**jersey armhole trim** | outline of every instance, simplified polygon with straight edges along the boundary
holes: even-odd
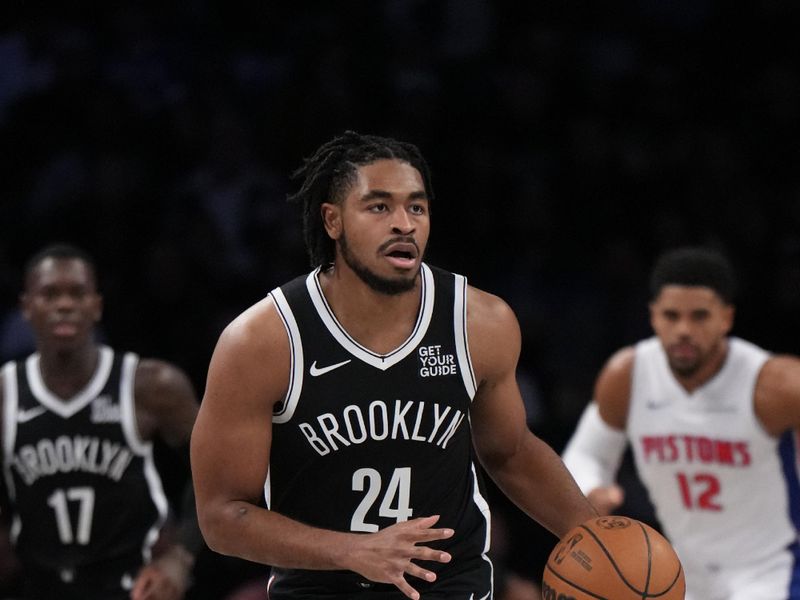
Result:
[[[18,402],[18,390],[16,364],[12,361],[6,363],[3,367],[3,429],[2,427],[3,437],[2,443],[4,455],[4,475],[10,499],[14,500],[16,495],[13,478],[11,472],[14,454],[14,448],[16,443]]]
[[[121,422],[124,435],[131,448],[140,456],[149,454],[151,450],[151,445],[143,439],[139,431],[136,414],[134,391],[136,371],[139,362],[138,355],[131,353],[126,353],[123,357],[120,376],[119,391],[121,410]]]
[[[467,281],[464,276],[455,274],[454,314],[454,330],[457,358],[462,379],[470,400],[474,399],[477,389],[471,358],[469,351],[467,327]]]
[[[120,401],[122,413],[122,427],[124,435],[130,447],[143,460],[143,471],[151,499],[157,511],[157,518],[145,535],[142,543],[141,554],[145,563],[149,563],[152,558],[152,548],[159,539],[161,529],[166,521],[169,511],[169,502],[163,487],[162,479],[156,468],[152,443],[143,439],[139,431],[136,418],[135,395],[135,377],[140,358],[136,354],[128,352],[123,357],[120,379]]]
[[[270,294],[274,302],[279,315],[287,332],[290,349],[290,364],[289,383],[282,407],[273,413],[273,423],[281,424],[290,421],[297,406],[302,388],[304,363],[302,343],[298,326],[292,311],[281,289],[276,287]]]

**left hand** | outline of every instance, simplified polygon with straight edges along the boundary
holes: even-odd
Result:
[[[587,494],[587,498],[597,511],[599,515],[604,516],[612,514],[624,501],[625,496],[624,489],[615,483],[611,485],[598,487],[592,490]]]
[[[137,577],[130,595],[131,600],[182,600],[190,584],[190,574],[193,563],[193,557],[181,546],[173,546],[157,559],[142,568]]]

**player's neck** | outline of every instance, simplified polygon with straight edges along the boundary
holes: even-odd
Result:
[[[325,298],[339,322],[352,337],[362,345],[377,353],[387,353],[395,349],[410,336],[418,317],[420,306],[420,276],[417,275],[415,286],[408,291],[395,294],[386,294],[373,289],[359,278],[352,270],[345,268],[333,268],[320,274],[320,280]]]
[[[40,348],[39,370],[46,387],[57,396],[65,399],[73,396],[85,387],[91,379],[96,369],[99,358],[99,349],[94,343],[70,350],[46,348]]]
[[[723,339],[716,350],[710,355],[703,365],[694,373],[688,376],[683,376],[673,371],[673,373],[680,385],[690,394],[710,381],[722,369],[728,355],[729,344],[727,339]]]

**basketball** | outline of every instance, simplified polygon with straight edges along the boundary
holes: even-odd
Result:
[[[542,584],[543,600],[642,600],[651,598],[661,600],[683,600],[685,596],[685,581],[681,564],[671,544],[657,531],[636,519],[620,516],[606,516],[591,519],[569,531],[552,550],[545,567]]]

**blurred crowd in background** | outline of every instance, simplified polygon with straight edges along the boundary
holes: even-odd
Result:
[[[740,5],[711,0],[638,0],[609,4],[571,1],[546,6],[491,0],[379,0],[344,2],[195,2],[7,3],[0,19],[0,209],[0,359],[18,358],[31,350],[33,342],[16,308],[22,267],[27,256],[51,240],[76,243],[96,255],[106,307],[103,333],[114,345],[170,360],[187,369],[201,394],[214,342],[229,319],[308,266],[300,232],[300,213],[284,200],[295,185],[290,174],[319,144],[346,129],[392,136],[417,144],[432,166],[435,195],[429,262],[467,275],[471,283],[505,298],[517,312],[525,338],[519,373],[532,429],[560,450],[592,392],[594,375],[612,350],[648,335],[647,270],[658,251],[683,243],[709,243],[729,253],[742,280],[735,333],[775,351],[800,352],[800,57],[796,37],[800,6],[788,0],[768,0]],[[509,530],[497,545],[501,566],[536,580],[555,540],[497,497],[495,512]],[[197,598],[218,599],[261,569],[208,555],[199,562]],[[633,492],[625,510],[651,520],[645,498]]]

